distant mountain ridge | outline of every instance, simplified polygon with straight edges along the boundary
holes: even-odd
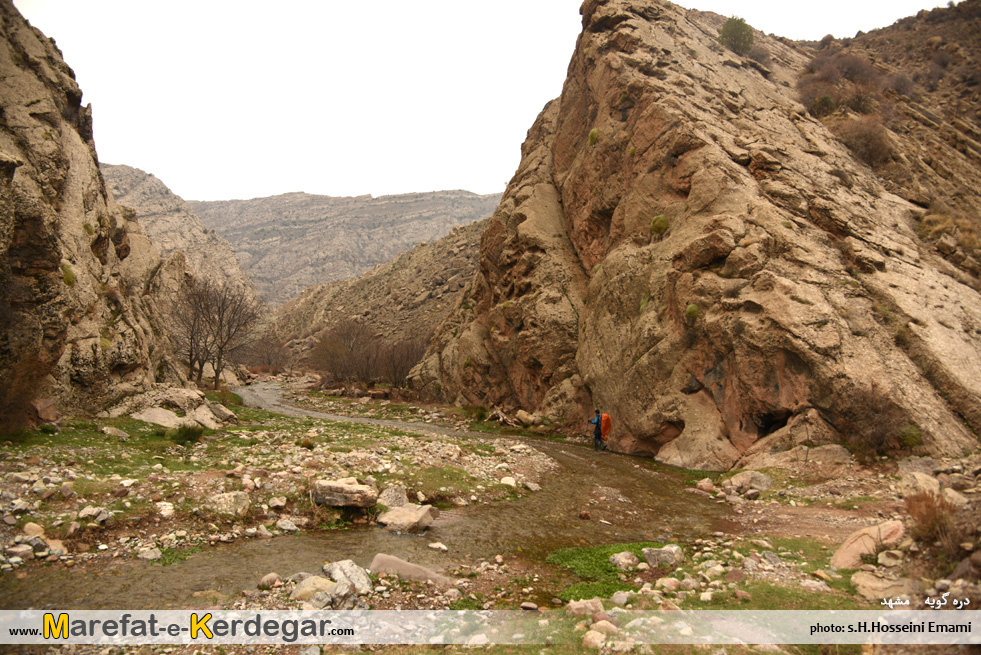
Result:
[[[389,262],[421,242],[427,242],[446,236],[454,227],[467,225],[492,214],[500,200],[500,194],[481,195],[459,190],[384,196],[333,197],[301,193],[293,193],[249,200],[189,201],[188,205],[209,229],[213,229],[233,246],[243,270],[250,276],[261,296],[269,303],[277,305],[297,296],[307,287],[356,277],[378,265]]]

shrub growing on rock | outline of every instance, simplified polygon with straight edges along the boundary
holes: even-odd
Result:
[[[670,225],[670,221],[667,216],[663,214],[659,214],[652,219],[650,230],[653,235],[662,235],[666,232]]]
[[[749,53],[753,46],[754,38],[753,28],[746,23],[744,19],[735,17],[730,17],[719,31],[719,41],[726,47],[736,53],[741,55],[745,55]]]
[[[892,155],[892,146],[886,129],[876,117],[864,117],[863,118],[850,120],[838,125],[835,132],[856,157],[874,168],[882,165],[888,162]]]

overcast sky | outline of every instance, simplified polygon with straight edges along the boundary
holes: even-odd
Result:
[[[94,111],[95,138],[101,161],[133,166],[154,174],[184,199],[208,200],[260,197],[295,191],[333,195],[388,194],[461,188],[480,193],[502,192],[519,162],[521,142],[543,105],[559,94],[580,27],[579,0],[374,0],[370,3],[329,0],[13,0],[31,23],[56,40]],[[792,38],[817,40],[828,33],[841,37],[887,25],[922,8],[947,4],[925,0],[789,2],[785,0],[688,0],[681,5],[741,17],[762,31]]]

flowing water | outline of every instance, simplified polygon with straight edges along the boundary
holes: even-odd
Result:
[[[377,553],[383,552],[439,570],[495,556],[520,557],[538,561],[557,548],[621,542],[689,540],[713,531],[730,527],[719,505],[683,491],[681,476],[648,468],[641,460],[608,452],[598,453],[582,445],[530,439],[526,442],[552,457],[560,466],[541,481],[542,490],[514,501],[490,503],[445,511],[424,536],[394,535],[379,527],[357,526],[325,532],[311,532],[265,540],[245,540],[213,547],[168,567],[129,559],[109,566],[80,569],[36,568],[20,581],[10,574],[0,576],[0,609],[32,608],[91,609],[181,608],[205,603],[197,592],[213,591],[230,596],[254,587],[259,578],[274,570],[284,576],[300,571],[317,572],[325,561],[351,559],[365,568]],[[248,403],[296,416],[309,416],[378,423],[410,431],[421,429],[450,436],[486,440],[488,436],[425,425],[327,415],[282,405],[279,388],[258,385],[239,392]],[[596,506],[597,487],[615,488],[627,502],[608,499]],[[436,540],[448,545],[450,553],[439,553],[427,547]],[[580,510],[591,509],[593,520],[579,520]]]

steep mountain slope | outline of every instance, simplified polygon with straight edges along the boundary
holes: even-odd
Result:
[[[200,220],[189,208],[184,200],[175,194],[158,178],[141,170],[127,166],[101,163],[100,167],[107,185],[118,203],[133,209],[142,228],[163,257],[168,257],[178,251],[184,252],[191,273],[223,283],[228,282],[255,294],[254,286],[241,269],[232,247],[223,239],[203,226]]]
[[[180,378],[157,334],[160,289],[175,289],[183,280],[183,257],[176,257],[164,265],[134,219],[122,213],[104,187],[92,138],[91,108],[81,106],[82,94],[55,44],[23,19],[9,0],[0,0],[0,163],[0,397],[0,412],[14,422],[26,403],[48,395],[63,409],[91,411],[120,396],[151,386],[155,380]]]
[[[355,279],[335,282],[306,289],[300,296],[283,305],[277,310],[275,323],[278,333],[290,343],[299,358],[312,347],[322,333],[344,318],[353,318],[384,338],[385,343],[427,338],[456,305],[463,293],[463,288],[476,271],[480,236],[489,221],[484,220],[453,229],[450,235],[430,243],[422,244],[400,255],[392,262],[378,266]]]
[[[297,295],[305,288],[332,281],[352,278],[394,258],[418,243],[434,240],[448,234],[454,226],[466,224],[490,216],[500,199],[498,194],[482,196],[463,191],[444,191],[390,196],[333,197],[294,193],[267,198],[210,202],[190,202],[189,206],[208,228],[214,229],[234,247],[243,268],[250,276],[263,298],[273,304],[279,304]]]
[[[844,442],[875,453],[896,444],[899,433],[931,454],[953,454],[976,448],[981,416],[981,299],[976,278],[945,261],[916,232],[924,211],[895,194],[796,100],[795,83],[811,56],[793,43],[755,35],[770,52],[767,66],[721,48],[716,36],[725,19],[656,0],[588,0],[582,5],[583,26],[561,96],[543,109],[522,148],[522,161],[482,239],[479,272],[468,285],[468,299],[442,324],[426,358],[413,373],[417,389],[451,402],[505,406],[539,412],[580,432],[595,406],[615,416],[612,444],[621,451],[650,454],[673,465],[720,470],[752,463],[755,457],[802,443]],[[959,163],[950,189],[981,189],[981,168],[954,150]],[[896,138],[897,152],[920,147],[916,129]]]

